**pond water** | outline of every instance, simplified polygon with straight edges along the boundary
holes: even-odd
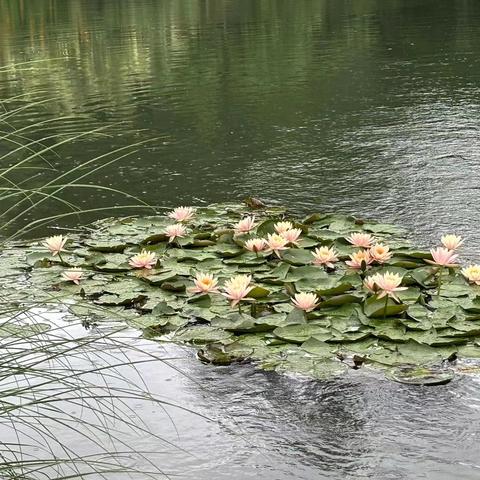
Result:
[[[160,207],[234,200],[252,195],[300,210],[340,210],[403,224],[421,244],[429,244],[442,233],[455,231],[467,237],[466,256],[479,260],[480,141],[479,136],[480,90],[480,2],[476,0],[221,0],[213,1],[191,0],[0,0],[0,98],[9,110],[19,109],[8,120],[16,129],[30,127],[23,134],[50,144],[71,135],[106,127],[109,137],[93,133],[57,149],[58,157],[48,158],[62,172],[117,148],[150,139],[134,153],[110,165],[106,156],[95,163],[105,165],[84,180],[124,190]],[[164,469],[185,479],[346,479],[477,479],[480,475],[480,386],[477,378],[461,379],[445,386],[428,389],[408,387],[353,373],[340,382],[309,382],[256,371],[247,366],[206,367],[186,353],[178,366],[197,380],[197,384],[167,367],[144,372],[152,387],[217,420],[212,422],[176,411],[177,437],[164,414],[151,415],[152,427],[176,438],[176,443],[196,456],[171,451],[157,460]],[[106,191],[95,194],[72,190],[66,197],[87,209],[110,205],[118,198]],[[34,220],[64,207],[51,203],[27,214],[21,221]],[[42,184],[41,176],[32,178],[35,185]],[[20,181],[33,175],[27,169]]]

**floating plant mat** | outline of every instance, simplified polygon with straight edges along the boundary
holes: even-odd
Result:
[[[189,344],[196,348],[200,360],[214,364],[226,364],[237,361],[254,361],[262,369],[297,373],[321,379],[343,374],[350,368],[373,367],[384,370],[389,378],[405,380],[405,372],[412,372],[413,367],[435,368],[435,374],[447,381],[457,358],[480,358],[480,287],[469,285],[456,268],[443,268],[442,287],[438,296],[439,268],[424,262],[432,256],[409,245],[403,230],[393,226],[336,214],[314,214],[296,221],[281,208],[268,208],[252,211],[241,204],[220,204],[196,209],[194,217],[186,224],[188,233],[170,244],[164,229],[175,222],[166,216],[101,220],[81,235],[71,236],[61,260],[38,244],[10,248],[0,259],[4,280],[19,277],[19,270],[23,271],[22,281],[31,296],[40,301],[56,298],[69,299],[71,312],[91,323],[119,321],[142,330],[145,336],[159,341]],[[192,294],[193,279],[198,272],[210,273],[218,279],[220,292],[226,280],[237,275],[251,275],[253,288],[238,307],[233,308],[221,293]],[[275,254],[263,252],[253,253],[244,248],[246,240],[275,233],[275,222],[289,220],[302,231],[297,245]],[[355,231],[375,236],[375,241],[389,246],[393,256],[385,262],[354,269],[344,263],[358,250],[346,238]],[[398,300],[379,298],[363,286],[364,277],[386,271],[399,274],[406,289],[398,291]],[[312,251],[319,246],[333,247],[339,256],[332,268],[314,264]],[[294,307],[291,298],[297,292],[313,292],[319,300],[318,306],[308,313]],[[158,261],[152,269],[133,269],[128,260],[144,249],[155,254]],[[233,226],[252,212],[255,216],[255,228],[247,233],[235,234]],[[62,280],[61,273],[72,267],[80,267],[84,273],[79,285]],[[417,375],[412,383],[435,383],[429,375]],[[17,297],[20,302],[26,291],[17,290]]]

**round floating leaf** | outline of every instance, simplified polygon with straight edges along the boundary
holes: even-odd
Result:
[[[307,265],[312,264],[314,258],[309,250],[301,249],[289,249],[282,253],[282,260],[289,263],[293,265]],[[317,270],[321,271],[320,269]]]
[[[258,225],[256,231],[258,237],[267,237],[268,234],[271,234],[276,233],[274,226],[277,221],[277,220],[268,219]]]
[[[327,299],[319,304],[319,308],[324,308],[340,306],[351,303],[360,303],[364,297],[362,295],[346,294],[342,294],[344,295],[339,295],[331,297]]]
[[[403,282],[407,285],[414,282],[422,287],[426,288],[432,285],[436,272],[436,268],[427,266],[423,266],[409,271],[404,277]]]
[[[395,225],[369,222],[365,222],[362,226],[364,230],[374,233],[378,233],[398,235],[405,234],[406,230],[402,228]]]
[[[332,278],[322,280],[318,280],[316,286],[316,291],[317,295],[322,296],[330,296],[339,295],[344,293],[352,289],[353,287],[352,283],[345,282],[334,277],[330,277]]]
[[[455,374],[453,370],[439,367],[424,367],[402,366],[391,369],[387,374],[387,377],[397,382],[412,385],[419,385],[430,386],[447,384],[454,378]]]
[[[106,243],[98,242],[86,242],[86,244],[91,250],[96,251],[103,253],[122,253],[127,247],[127,243],[117,243],[113,242],[109,243],[105,242]]]
[[[395,316],[400,314],[407,310],[408,306],[404,304],[399,304],[395,302],[389,298],[385,309],[385,298],[379,299],[378,300],[377,296],[371,296],[365,301],[364,306],[364,312],[368,317],[373,318],[385,317]]]
[[[458,356],[463,358],[467,358],[480,359],[480,347],[473,344],[469,345],[461,346],[458,349]]]
[[[286,318],[286,323],[289,324],[305,324],[306,322],[306,315],[304,311],[296,308],[293,308],[288,314]]]
[[[270,320],[268,316],[260,319],[256,319],[248,315],[235,313],[222,318],[217,317],[211,320],[211,326],[215,328],[220,328],[229,331],[242,333],[249,332],[265,332],[274,330],[278,325],[283,323],[281,316],[272,315]]]
[[[318,325],[312,324],[293,324],[282,327],[276,328],[273,332],[274,335],[279,338],[286,341],[300,344],[304,342],[314,335],[325,335],[330,338],[332,336],[329,329]]]
[[[190,342],[196,344],[202,344],[220,341],[222,340],[229,339],[232,335],[231,333],[221,329],[215,328],[208,326],[192,326],[178,333],[174,337],[175,341]]]
[[[257,299],[267,297],[270,293],[270,291],[260,286],[256,286],[249,292],[248,297],[251,298]]]
[[[324,358],[318,358],[309,356],[305,356],[302,352],[294,352],[287,354],[286,358],[279,360],[274,368],[278,372],[291,372],[296,373],[317,379],[322,380],[333,378],[342,374],[349,368],[346,365],[337,360]]]
[[[329,277],[327,273],[321,268],[313,266],[302,266],[300,267],[292,267],[288,274],[285,278],[285,282],[289,282],[293,283],[299,280],[305,279],[312,280],[326,281]]]
[[[15,337],[26,338],[38,335],[45,333],[51,329],[50,325],[43,323],[36,323],[29,325],[21,325],[14,323],[10,320],[0,324],[0,338],[11,337]]]
[[[311,337],[305,342],[301,346],[302,349],[309,353],[314,355],[318,357],[332,358],[332,351],[336,350],[332,345],[325,342],[319,340],[313,337]]]

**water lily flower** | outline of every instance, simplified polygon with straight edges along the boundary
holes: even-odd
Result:
[[[461,272],[468,281],[477,285],[480,285],[480,265],[471,265],[461,270]]]
[[[254,287],[250,285],[252,279],[252,275],[238,275],[225,282],[224,291],[223,295],[231,301],[231,307],[235,307],[240,301],[248,295],[248,294]]]
[[[235,233],[239,234],[242,233],[246,233],[250,231],[254,228],[255,224],[255,218],[256,217],[252,216],[250,217],[246,217],[241,220],[235,225],[234,224],[234,229]]]
[[[273,251],[280,259],[280,251],[288,249],[287,244],[287,240],[282,236],[278,234],[268,234],[267,237],[267,246],[269,251]]]
[[[165,230],[165,234],[169,237],[169,243],[176,239],[174,238],[181,237],[185,237],[185,236],[187,232],[186,228],[181,224],[177,223],[172,225],[167,226]]]
[[[401,287],[402,277],[398,274],[390,272],[386,272],[385,274],[377,274],[374,281],[378,286],[381,291],[378,295],[378,299],[385,297],[385,296],[390,297],[400,302],[400,300],[395,292],[400,291],[406,290],[408,287]]]
[[[431,249],[430,252],[433,258],[433,262],[432,260],[425,259],[425,262],[435,265],[445,267],[455,267],[458,265],[453,262],[458,258],[458,254],[455,254],[453,250],[441,247],[436,248],[438,249]]]
[[[363,283],[364,287],[368,290],[374,293],[378,290],[377,278],[378,274],[377,274],[366,277]]]
[[[188,221],[194,216],[196,209],[192,207],[187,207],[181,206],[183,207],[178,207],[176,208],[172,211],[168,213],[168,217],[169,217],[177,222],[186,222]]]
[[[293,225],[291,222],[287,221],[281,221],[283,222],[278,222],[274,224],[274,228],[277,233],[280,234],[281,234],[289,230],[293,229]]]
[[[441,242],[443,246],[449,250],[457,250],[463,243],[462,237],[452,234],[448,234],[450,235],[445,235],[441,237]]]
[[[383,244],[379,243],[372,246],[369,251],[371,257],[373,261],[375,261],[379,263],[384,263],[389,260],[392,256],[392,252],[390,251],[389,247]]]
[[[352,268],[357,269],[361,269],[364,262],[368,267],[373,261],[368,250],[360,250],[350,255],[350,260],[346,261],[345,263]]]
[[[156,256],[154,252],[150,252],[146,250],[142,250],[140,253],[135,255],[129,259],[129,265],[135,268],[140,268],[151,269],[157,262]]]
[[[369,234],[365,233],[352,233],[348,238],[347,236],[346,240],[356,247],[370,248],[374,242],[375,240],[373,236]]]
[[[312,252],[314,259],[313,263],[316,265],[324,265],[332,269],[334,266],[333,264],[338,261],[337,252],[332,248],[324,246],[322,247],[316,248],[314,252]]]
[[[298,246],[298,242],[297,241],[300,236],[302,232],[302,230],[298,228],[296,229],[289,229],[279,234],[290,244]]]
[[[63,237],[62,235],[59,235],[55,236],[47,237],[43,245],[47,247],[48,249],[52,254],[52,256],[54,256],[58,254],[62,251],[64,251],[64,247],[68,239],[67,237]]]
[[[256,253],[264,250],[267,246],[267,244],[265,240],[261,238],[255,238],[249,240],[245,242],[244,247],[248,250]]]
[[[191,292],[196,293],[209,293],[218,292],[217,285],[218,281],[212,274],[199,272],[193,280],[195,285],[191,290]]]
[[[71,281],[77,285],[79,285],[81,279],[83,275],[83,270],[79,267],[73,267],[68,270],[62,272],[62,278],[67,281]]]
[[[303,310],[306,312],[310,312],[318,306],[319,300],[316,294],[312,293],[307,293],[301,292],[294,295],[292,301],[296,308]]]

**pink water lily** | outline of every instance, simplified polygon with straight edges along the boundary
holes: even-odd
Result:
[[[353,245],[357,247],[370,248],[374,242],[375,240],[373,236],[369,234],[365,233],[353,233],[348,237],[347,236],[346,240]]]
[[[182,224],[178,223],[171,225],[167,226],[165,230],[165,234],[169,237],[169,243],[173,242],[177,237],[185,237],[187,231],[186,229]]]
[[[461,272],[466,279],[471,283],[478,285],[480,285],[480,265],[471,265],[461,270]]]
[[[249,251],[254,252],[256,253],[264,250],[267,246],[267,244],[265,240],[261,238],[256,238],[248,240],[247,240],[244,245],[245,249]]]
[[[61,235],[56,235],[58,236],[53,236],[46,238],[43,244],[52,253],[52,257],[58,254],[62,251],[64,251],[64,248],[63,248],[68,240],[68,238]]]
[[[313,263],[316,265],[322,265],[326,266],[330,268],[334,268],[334,263],[338,261],[337,252],[332,248],[324,246],[322,247],[316,248],[312,254],[314,258]]]
[[[435,265],[439,266],[448,267],[454,267],[459,266],[454,262],[458,259],[458,254],[455,254],[453,250],[441,247],[436,248],[438,249],[431,249],[430,252],[433,258],[433,262],[432,260],[425,259],[425,262]]]
[[[288,243],[286,239],[282,236],[278,234],[268,234],[267,237],[267,243],[268,251],[270,251],[274,252],[276,256],[280,257],[280,251],[288,249],[287,244]]]
[[[79,285],[80,281],[81,280],[83,276],[83,272],[81,268],[79,267],[73,267],[68,270],[64,271],[61,275],[63,279],[67,281],[71,281],[77,285]]]
[[[280,234],[289,244],[293,245],[298,246],[298,242],[297,242],[302,232],[302,230],[298,228],[296,229],[292,229],[286,230]]]
[[[213,293],[218,292],[217,285],[218,281],[212,274],[199,272],[193,280],[195,285],[191,290],[192,293]]]
[[[289,230],[293,229],[293,225],[291,222],[287,221],[281,221],[283,222],[278,222],[274,224],[274,228],[277,233],[280,234],[281,234]]]
[[[377,278],[378,274],[377,274],[366,277],[363,283],[364,287],[371,292],[375,293],[378,289]]]
[[[307,293],[302,292],[295,294],[295,295],[292,301],[296,308],[309,312],[313,310],[318,306],[319,300],[316,294],[312,293]]]
[[[248,294],[255,286],[250,286],[252,279],[252,275],[238,275],[225,282],[224,291],[223,295],[231,301],[231,307],[235,307],[241,300],[245,298]]]
[[[192,207],[188,207],[182,206],[183,207],[178,207],[176,208],[172,211],[168,213],[168,217],[169,217],[177,222],[186,222],[190,220],[194,215],[196,211],[196,209]]]
[[[379,274],[375,275],[375,282],[378,286],[380,290],[378,297],[379,299],[388,296],[400,302],[400,300],[396,294],[396,292],[406,290],[408,287],[401,287],[402,277],[398,274],[390,272],[386,272],[385,274]]]
[[[156,256],[154,252],[150,252],[146,250],[142,250],[140,253],[133,256],[129,259],[129,265],[135,268],[139,268],[152,269],[157,262]]]
[[[255,226],[255,218],[256,217],[252,216],[250,217],[246,217],[241,220],[235,225],[234,226],[234,230],[237,234],[250,232]]]
[[[389,247],[383,244],[379,243],[372,246],[369,251],[370,256],[372,260],[378,263],[384,263],[389,260],[390,260],[392,256],[392,252],[390,251]]]
[[[361,269],[364,262],[368,267],[373,261],[368,250],[360,250],[349,256],[351,260],[347,260],[345,263],[352,268],[357,269]]]
[[[441,242],[443,246],[449,250],[457,250],[463,243],[462,237],[452,234],[448,234],[450,235],[445,235],[441,237]]]

